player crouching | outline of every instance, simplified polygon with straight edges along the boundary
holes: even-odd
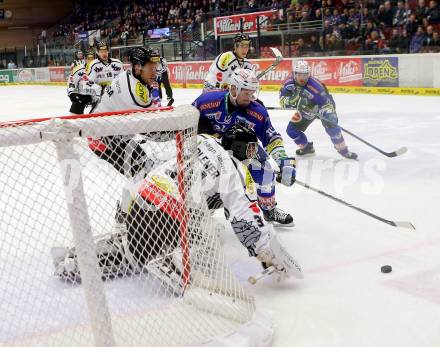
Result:
[[[301,60],[295,63],[292,77],[285,81],[280,91],[280,103],[283,108],[289,109],[293,109],[293,114],[286,131],[287,133],[300,148],[295,153],[300,156],[313,154],[315,150],[313,146],[313,142],[309,142],[304,132],[316,117],[320,119],[335,148],[339,154],[348,159],[357,159],[357,154],[349,151],[346,144],[340,128],[337,124],[338,120],[335,103],[331,95],[324,84],[315,78],[311,76],[311,69],[309,65],[306,61]]]
[[[194,172],[203,172],[198,178],[192,177],[187,180],[189,185],[188,189],[187,204],[183,203],[179,192],[175,161],[171,160],[164,164],[151,170],[143,181],[128,211],[118,213],[124,227],[120,232],[98,238],[96,248],[103,279],[142,273],[151,275],[160,282],[163,290],[174,295],[181,295],[187,286],[198,286],[207,279],[221,281],[223,264],[220,263],[218,239],[213,233],[212,225],[213,221],[206,209],[224,207],[225,213],[235,234],[250,256],[254,257],[266,267],[273,266],[279,277],[292,276],[303,278],[301,267],[280,243],[271,225],[266,223],[258,206],[243,186],[242,176],[245,169],[235,157],[247,157],[254,154],[256,149],[256,136],[250,141],[245,129],[234,127],[225,137],[223,145],[234,154],[232,158],[212,136],[198,135],[198,160]],[[81,280],[75,249],[56,248],[53,253],[57,276],[67,281],[77,283]]]

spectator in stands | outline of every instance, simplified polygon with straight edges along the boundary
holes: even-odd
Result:
[[[363,40],[365,41],[371,35],[372,31],[376,30],[376,28],[373,21],[372,20],[368,20],[370,21],[367,21],[366,26],[362,28],[360,33]]]
[[[401,27],[405,25],[407,20],[406,13],[404,6],[404,4],[402,0],[399,0],[397,3],[397,8],[394,14],[393,21],[393,26],[396,26]]]
[[[328,35],[329,35],[333,32],[333,28],[331,24],[330,20],[325,20],[324,22],[323,33],[325,37]]]
[[[433,27],[434,26],[430,25],[426,28],[426,33],[425,38],[423,44],[423,46],[429,46],[431,41],[433,40]]]
[[[322,14],[321,9],[316,9],[313,13],[313,14],[310,19],[313,20],[322,20]]]
[[[419,26],[416,33],[415,34],[411,39],[410,46],[410,53],[418,53],[420,52],[424,42],[425,38],[425,34],[422,26]]]
[[[406,25],[406,30],[409,36],[411,37],[416,33],[418,28],[420,25],[420,21],[417,19],[415,14],[414,13],[410,15],[408,22]]]
[[[429,4],[429,6],[428,13],[426,18],[427,18],[429,24],[435,24],[433,25],[440,24],[440,10],[438,4],[436,0],[431,0]]]
[[[312,35],[310,39],[309,50],[310,52],[314,53],[318,53],[322,51],[321,45],[319,43],[316,35]]]
[[[428,41],[425,41],[423,51],[429,53],[436,53],[440,52],[440,36],[438,32],[439,31],[434,31],[433,34],[432,39]]]
[[[392,52],[397,53],[407,53],[408,49],[409,43],[407,35],[406,30],[402,30],[402,35],[397,28],[394,28],[392,32],[392,36],[391,36],[389,45]]]
[[[417,7],[414,12],[416,16],[416,18],[420,21],[427,17],[428,13],[428,8],[425,4],[425,0],[418,0],[418,4]]]
[[[375,17],[372,11],[370,11],[368,7],[363,7],[362,10],[362,20],[363,22],[374,21]]]
[[[379,54],[382,53],[384,48],[385,48],[385,44],[384,40],[380,37],[378,32],[375,30],[373,30],[370,35],[371,36],[367,38],[365,42],[365,50],[371,53]]]
[[[296,49],[297,54],[296,55],[300,57],[306,56],[309,50],[307,46],[305,44],[304,39],[300,38],[299,37],[297,44],[297,51]]]

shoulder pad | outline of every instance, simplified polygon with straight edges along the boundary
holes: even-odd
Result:
[[[84,65],[75,65],[77,66],[73,66],[71,74],[73,75],[80,71],[81,70],[85,70],[85,69]]]
[[[226,71],[227,70],[229,65],[235,58],[233,52],[229,51],[224,53],[223,53],[218,57],[216,65],[218,66],[216,67],[222,71]]]
[[[312,77],[310,77],[308,82],[307,85],[307,89],[308,89],[313,93],[317,94],[321,93],[324,89],[324,88],[321,82],[318,80]]]
[[[210,109],[216,108],[220,107],[221,104],[224,99],[225,95],[228,92],[218,91],[214,91],[210,92],[207,92],[201,95],[197,100],[197,107],[200,111]]]
[[[246,113],[248,115],[252,118],[256,119],[259,121],[264,121],[266,117],[267,119],[268,114],[267,109],[257,101],[252,101],[249,107],[247,108]]]
[[[111,58],[110,59],[110,63],[115,63],[123,65],[122,64],[122,63],[119,59]]]
[[[88,75],[91,72],[93,67],[98,63],[100,62],[98,61],[100,60],[96,59],[94,60],[89,64],[88,64],[86,72]]]

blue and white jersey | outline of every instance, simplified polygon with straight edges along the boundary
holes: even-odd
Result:
[[[222,136],[226,130],[236,123],[238,123],[253,131],[266,149],[269,154],[277,147],[283,146],[281,135],[275,129],[271,123],[267,109],[261,104],[255,101],[251,102],[248,107],[244,108],[235,107],[232,111],[228,110],[228,103],[229,91],[212,91],[203,94],[196,99],[193,104],[200,112],[200,120],[210,123],[214,134]]]
[[[305,86],[298,85],[292,76],[287,80],[284,83],[279,93],[281,107],[296,109],[301,113],[302,117],[309,119],[313,119],[318,115],[324,116],[325,113],[336,113],[336,109],[334,101],[324,84],[314,77],[309,78]]]

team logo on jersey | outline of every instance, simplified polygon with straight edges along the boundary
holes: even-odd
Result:
[[[147,88],[139,82],[136,83],[135,91],[136,95],[145,103],[147,103],[149,99],[149,92]]]
[[[111,64],[112,69],[115,71],[120,71],[121,69],[121,67],[116,65],[117,64]]]
[[[219,71],[216,75],[216,77],[217,81],[221,82],[223,78],[223,74],[220,72]]]
[[[223,55],[219,61],[219,64],[220,68],[225,69],[227,68],[229,61],[229,56],[230,55],[227,54]]]
[[[224,121],[220,121],[222,114],[221,110],[213,113],[207,113],[205,114],[208,119],[215,119],[216,122],[220,124],[229,124],[231,121],[231,117],[229,116],[226,117]]]
[[[97,67],[97,65],[94,69],[95,72],[98,73],[102,71],[103,69],[103,67]]]

